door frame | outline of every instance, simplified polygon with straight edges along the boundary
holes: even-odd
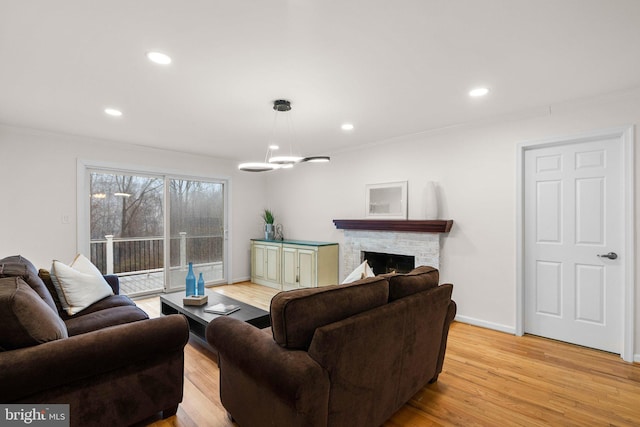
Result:
[[[594,131],[588,133],[523,142],[517,144],[516,153],[516,300],[516,335],[520,336],[524,334],[525,301],[524,278],[524,182],[525,175],[524,158],[527,151],[541,148],[566,145],[606,138],[615,139],[621,143],[622,163],[622,179],[623,183],[622,198],[624,222],[623,241],[625,258],[624,272],[623,297],[622,348],[621,355],[622,359],[628,362],[634,362],[635,338],[635,226],[634,137],[634,125],[619,127]]]

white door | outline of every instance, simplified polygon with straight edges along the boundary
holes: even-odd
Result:
[[[621,144],[619,139],[602,137],[589,141],[527,150],[524,159],[524,290],[524,332],[621,354],[623,347],[624,238],[623,194]]]

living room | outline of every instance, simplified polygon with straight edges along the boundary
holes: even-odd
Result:
[[[79,191],[82,162],[134,171],[173,173],[204,178],[223,178],[229,181],[227,282],[233,284],[250,278],[250,239],[264,235],[259,213],[266,207],[272,209],[287,238],[344,243],[344,231],[335,228],[334,219],[364,218],[366,184],[407,181],[407,219],[425,219],[426,183],[437,183],[440,218],[454,220],[451,232],[441,235],[440,282],[454,284],[457,321],[515,335],[519,324],[518,258],[519,144],[580,136],[615,128],[636,128],[640,120],[640,61],[634,53],[640,37],[636,23],[640,13],[637,2],[617,0],[553,4],[489,1],[483,7],[466,2],[439,11],[451,19],[459,8],[480,13],[490,21],[456,38],[464,23],[471,25],[472,17],[437,23],[442,33],[417,32],[426,25],[417,14],[387,10],[382,2],[375,2],[367,27],[384,28],[383,11],[397,20],[383,35],[369,36],[393,59],[403,58],[396,75],[378,74],[378,85],[358,90],[358,73],[366,73],[382,60],[372,47],[356,70],[339,69],[340,56],[328,56],[332,66],[310,73],[322,58],[304,68],[312,77],[307,81],[295,73],[296,63],[277,73],[273,64],[254,79],[246,67],[238,69],[238,76],[223,75],[214,90],[201,87],[200,96],[215,104],[187,104],[175,87],[162,94],[161,84],[171,79],[181,80],[185,91],[196,97],[193,78],[204,86],[220,62],[232,61],[234,55],[218,48],[212,57],[194,67],[192,74],[153,69],[151,64],[109,66],[109,70],[131,67],[149,80],[126,83],[126,73],[117,74],[117,84],[132,90],[138,85],[163,95],[144,103],[177,103],[176,110],[140,110],[126,92],[113,96],[101,87],[113,79],[106,74],[61,76],[73,67],[84,70],[82,41],[65,50],[67,40],[87,38],[89,45],[105,39],[90,31],[93,13],[79,2],[64,2],[64,7],[37,2],[25,7],[13,1],[1,6],[2,38],[0,49],[8,65],[0,68],[0,151],[4,160],[1,256],[23,254],[41,268],[50,266],[53,259],[71,261],[78,250],[79,233],[84,225]],[[262,160],[274,118],[270,103],[279,98],[291,99],[296,134],[306,155],[323,154],[332,156],[328,164],[300,164],[290,170],[256,173],[238,171],[237,164],[245,160]],[[626,328],[632,361],[640,362],[640,297],[632,276],[633,321]],[[267,58],[267,41],[277,46],[275,54],[285,52],[289,42],[302,51],[305,43],[269,35],[254,52],[244,39],[232,50]],[[143,62],[146,49],[162,47],[162,31],[147,31],[154,36],[117,44],[128,47],[127,57]],[[298,8],[299,17],[320,16],[312,28],[319,32],[305,42],[323,44],[322,20],[331,10]],[[304,138],[317,132],[306,115],[327,116],[335,122],[321,135],[332,143],[325,148],[319,138]],[[99,11],[109,18],[101,29],[115,22],[132,31],[122,3]],[[221,125],[232,116],[259,117],[260,127],[245,121],[242,139]],[[458,87],[443,95],[437,79],[459,72]],[[105,117],[101,109],[119,100],[126,101],[122,118]],[[468,99],[466,91],[480,82],[492,89],[484,99]],[[638,152],[633,154],[633,200],[638,201]],[[428,51],[440,43],[458,49],[449,62],[440,50]],[[336,32],[359,15],[352,10],[334,23]],[[259,25],[264,32],[279,22],[275,13]],[[186,128],[183,135],[165,127],[173,118]],[[638,247],[632,242],[628,263],[638,266]],[[52,49],[39,60],[29,56],[38,46]],[[84,24],[67,34],[62,28],[86,17]],[[83,98],[94,107],[82,104],[79,116],[70,104]],[[181,70],[180,51],[173,52],[173,70]],[[341,132],[342,119],[354,121],[353,131]],[[148,127],[129,127],[139,116],[148,120]],[[226,11],[222,7],[215,19],[219,26],[225,12],[241,15],[239,10]],[[172,23],[172,14],[159,12],[156,19]],[[413,56],[430,56],[438,60],[415,63]],[[142,20],[143,5],[129,12]],[[340,280],[350,273],[340,263]],[[32,15],[40,9],[50,22]],[[184,7],[164,4],[172,13]],[[211,132],[189,145],[199,132]],[[475,67],[463,58],[469,55],[478,63]],[[369,116],[356,110],[368,104]],[[286,15],[286,5],[281,1],[279,12]],[[304,34],[301,24],[290,31]],[[194,131],[199,121],[210,125]],[[79,93],[66,93],[77,84]],[[477,51],[491,51],[486,58]],[[186,33],[187,24],[176,26]]]

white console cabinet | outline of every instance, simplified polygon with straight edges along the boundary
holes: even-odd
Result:
[[[251,242],[251,282],[283,290],[287,290],[306,287],[314,287],[338,283],[338,243],[298,241],[291,240],[277,241],[254,239]]]

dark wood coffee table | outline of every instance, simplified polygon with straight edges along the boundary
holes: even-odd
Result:
[[[206,341],[205,334],[206,328],[210,321],[222,315],[205,312],[204,307],[211,306],[219,303],[239,305],[240,309],[225,316],[241,320],[261,329],[266,328],[270,326],[270,318],[268,312],[226,296],[211,290],[205,288],[205,292],[208,297],[208,304],[200,306],[187,306],[183,305],[184,292],[177,292],[160,295],[161,313],[165,315],[180,313],[186,316],[192,333]]]

